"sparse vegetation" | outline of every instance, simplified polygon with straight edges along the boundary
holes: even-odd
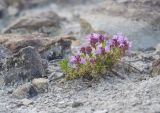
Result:
[[[70,57],[70,59],[65,59],[61,61],[60,62],[61,69],[63,70],[66,75],[67,79],[73,79],[78,77],[91,76],[96,76],[101,74],[108,70],[122,58],[129,49],[130,51],[131,46],[131,42],[129,42],[127,38],[121,33],[118,33],[111,38],[107,35],[103,35],[98,33],[93,33],[87,36],[88,41],[89,39],[89,44],[80,48],[80,51],[75,55]]]

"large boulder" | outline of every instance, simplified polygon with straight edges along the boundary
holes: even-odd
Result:
[[[5,29],[2,30],[3,33],[20,33],[20,34],[37,32],[37,31],[49,34],[51,32],[54,34],[52,35],[57,35],[60,28],[60,21],[61,19],[55,12],[51,11],[42,11],[38,12],[34,11],[32,13],[28,12],[27,14],[27,12],[22,16],[19,17],[5,28]]]
[[[38,78],[43,76],[44,74],[45,76],[45,71],[43,65],[42,60],[39,54],[35,49],[34,47],[29,46],[24,48],[23,48],[15,55],[7,59],[5,64],[4,65],[5,70],[3,71],[4,75],[4,80],[5,84],[7,84],[22,80],[32,80],[34,78]]]
[[[48,37],[44,35],[40,34],[26,35],[7,34],[5,35],[0,35],[0,44],[7,48],[13,53],[15,54],[15,53],[19,52],[19,50],[28,46],[31,46],[35,48],[40,54],[42,58],[55,59],[59,57],[60,57],[64,56],[66,52],[70,50],[72,40],[75,40],[75,38],[71,36],[64,36],[52,37]]]
[[[4,80],[4,84],[7,85],[11,85],[16,83],[20,83],[25,81],[29,81],[35,78],[40,78],[47,75],[45,75],[45,70],[47,67],[47,60],[51,60],[58,59],[63,57],[68,53],[70,52],[71,40],[75,38],[69,36],[50,38],[52,37],[47,37],[40,35],[17,35],[11,34],[13,35],[0,35],[0,42],[2,46],[10,52],[11,53],[5,56],[2,53],[2,58],[4,58],[0,61],[3,61],[1,67],[1,79],[3,76]]]

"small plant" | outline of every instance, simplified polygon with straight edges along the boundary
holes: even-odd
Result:
[[[106,72],[108,70],[112,68],[112,66],[119,62],[119,61],[131,47],[131,42],[129,42],[127,38],[121,33],[118,33],[111,38],[107,35],[103,35],[98,33],[93,33],[87,36],[89,43],[89,44],[80,48],[79,52],[75,55],[70,57],[70,59],[65,59],[61,61],[60,62],[60,66],[61,68],[67,76],[67,79],[73,79],[78,77],[91,76],[96,76]]]

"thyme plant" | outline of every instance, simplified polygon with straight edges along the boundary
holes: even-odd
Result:
[[[105,35],[97,33],[92,33],[87,36],[88,42],[89,42],[88,45],[84,46],[82,46],[77,54],[76,54],[72,56],[68,59],[63,59],[65,60],[60,61],[60,66],[63,71],[66,75],[67,79],[73,79],[78,77],[91,76],[95,76],[100,75],[108,70],[112,68],[112,66],[119,62],[121,58],[125,55],[126,52],[130,50],[131,46],[131,42],[121,33],[117,33],[117,34],[112,36],[111,38],[107,35]]]

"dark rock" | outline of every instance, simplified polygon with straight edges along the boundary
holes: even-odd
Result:
[[[15,90],[13,92],[13,94],[12,92],[13,97],[20,99],[26,98],[30,98],[36,96],[37,94],[37,92],[36,91],[30,83],[26,83],[28,84],[24,84],[20,86]]]
[[[72,108],[76,108],[84,105],[83,104],[82,102],[73,102],[72,104]]]
[[[5,63],[5,59],[9,56],[11,55],[11,51],[2,45],[0,45],[0,71],[2,71],[4,63]]]
[[[152,63],[152,75],[160,75],[160,59],[158,59],[156,60]]]
[[[29,46],[27,47],[26,47],[20,50],[15,56],[8,59],[6,63],[6,67],[5,65],[6,70],[4,70],[5,76],[4,75],[5,84],[7,85],[11,83],[17,82],[23,80],[32,80],[34,78],[38,78],[45,74],[45,72],[44,68],[42,64],[41,58],[39,54],[34,48],[35,47],[31,47]]]
[[[6,35],[0,35],[0,44],[1,44],[8,49],[13,53],[15,53],[19,52],[19,50],[28,46],[32,46],[33,47],[40,53],[41,57],[46,59],[53,60],[59,58],[64,57],[64,55],[68,52],[70,52],[71,44],[72,40],[76,40],[75,39],[73,36],[69,36],[51,37],[46,37],[45,35],[41,34],[23,35],[10,34]]]
[[[13,84],[19,82],[27,81],[31,80],[35,78],[39,78],[43,76],[45,76],[45,72],[48,65],[48,61],[46,60],[52,60],[61,58],[70,53],[71,43],[72,37],[68,36],[51,38],[47,37],[43,37],[42,35],[17,35],[11,34],[13,35],[1,35],[0,38],[0,44],[1,42],[2,46],[0,49],[0,63],[2,68],[1,69],[3,73],[4,81],[5,85]],[[48,59],[49,54],[50,55],[51,55],[50,59]]]
[[[1,0],[0,3],[0,19],[3,18],[4,14],[5,16],[5,11],[7,8],[6,4],[4,0]]]
[[[155,51],[157,49],[153,47],[148,47],[150,48],[146,48],[145,51]]]
[[[39,54],[34,48],[35,47],[32,47],[28,46],[28,47],[21,49],[19,53],[20,54],[20,58],[23,62],[25,64],[23,64],[25,69],[26,69],[29,75],[28,74],[27,79],[30,74],[31,77],[29,78],[33,79],[34,78],[38,78],[45,74],[43,65],[42,64],[41,58]]]

